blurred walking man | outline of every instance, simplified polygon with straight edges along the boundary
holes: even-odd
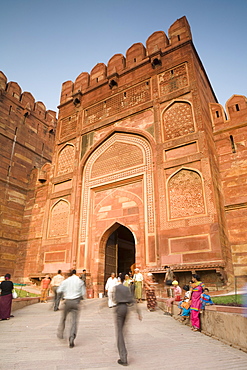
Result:
[[[119,353],[120,358],[117,362],[121,365],[126,366],[128,365],[127,358],[127,352],[124,339],[123,332],[124,326],[128,311],[128,305],[134,303],[134,298],[131,293],[129,288],[123,285],[125,277],[123,273],[119,275],[121,282],[121,284],[115,286],[114,291],[114,295],[113,299],[117,306],[116,309],[116,318],[117,340],[117,345]],[[143,319],[142,318],[139,310],[137,310],[139,320]],[[137,304],[136,307],[137,309]]]
[[[62,294],[57,292],[58,287],[60,286],[64,279],[64,278],[61,274],[62,271],[60,270],[59,269],[57,275],[54,276],[51,281],[52,290],[54,294],[54,311],[57,311],[59,308],[59,304],[62,297]]]
[[[62,339],[65,327],[66,319],[68,314],[71,313],[72,317],[72,321],[70,330],[69,341],[69,347],[72,348],[74,347],[74,340],[76,336],[77,332],[77,322],[80,302],[83,297],[85,293],[85,287],[84,283],[76,274],[76,270],[71,270],[71,276],[67,279],[63,281],[57,290],[58,293],[62,293],[65,300],[64,310],[63,311],[57,334],[58,338]]]

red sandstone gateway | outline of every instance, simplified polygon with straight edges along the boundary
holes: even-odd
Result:
[[[0,262],[0,275],[7,269],[19,280],[38,279],[46,273],[53,274],[60,268],[64,273],[73,267],[80,271],[87,269],[87,286],[96,296],[103,291],[105,281],[111,272],[128,272],[137,266],[143,271],[152,271],[159,282],[163,282],[165,266],[173,267],[175,275],[181,284],[187,283],[192,272],[199,271],[203,281],[211,288],[223,285],[235,275],[240,276],[247,274],[247,262],[242,255],[246,254],[246,216],[247,192],[244,185],[247,168],[245,147],[247,106],[245,97],[234,95],[227,103],[227,119],[222,107],[218,103],[202,64],[194,47],[188,22],[184,16],[169,27],[168,38],[162,30],[149,36],[145,47],[140,43],[132,45],[124,55],[116,53],[106,65],[98,63],[90,73],[82,72],[74,82],[63,82],[57,127],[54,112],[47,111],[43,104],[35,101],[30,93],[22,93],[20,87],[1,74],[1,152],[2,208],[2,252]]]

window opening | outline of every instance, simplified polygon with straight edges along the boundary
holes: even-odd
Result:
[[[235,107],[236,107],[236,111],[240,111],[240,108],[238,104],[236,104]]]
[[[155,58],[152,62],[152,67],[155,68],[158,66],[161,66],[162,64],[161,60],[157,58]]]
[[[180,35],[176,36],[178,37],[178,41],[180,41]]]
[[[116,81],[113,79],[109,82],[109,87],[112,88],[113,88],[113,87],[118,85]]]
[[[220,111],[216,111],[216,117],[219,118],[220,117],[219,112]]]
[[[230,139],[232,151],[232,153],[236,153],[236,149],[234,139],[232,135],[230,135]]]

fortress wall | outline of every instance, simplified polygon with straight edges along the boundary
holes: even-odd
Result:
[[[0,71],[0,154],[1,158],[0,165],[0,204],[1,208],[0,223],[0,275],[5,274],[7,272],[13,273],[15,269],[19,243],[21,239],[23,224],[24,209],[28,201],[28,192],[31,173],[33,169],[42,167],[44,163],[51,161],[53,151],[56,123],[56,113],[50,110],[46,110],[45,105],[41,102],[36,102],[31,93],[27,92],[22,92],[21,87],[15,82],[8,82],[6,76]]]

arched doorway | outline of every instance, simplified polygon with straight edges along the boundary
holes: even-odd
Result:
[[[114,272],[117,274],[121,272],[128,273],[131,269],[135,263],[135,244],[134,237],[131,231],[123,225],[119,225],[119,226],[109,237],[106,243],[105,256],[105,282],[112,272]]]

